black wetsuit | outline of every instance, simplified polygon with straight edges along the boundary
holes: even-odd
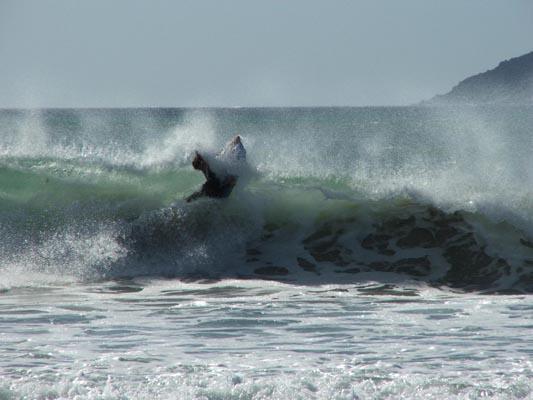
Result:
[[[228,175],[222,180],[212,171],[207,163],[198,152],[192,164],[194,168],[200,170],[204,173],[206,180],[201,189],[190,196],[186,198],[187,203],[202,197],[223,198],[227,197],[231,194],[232,190],[236,183],[237,179],[234,175]]]

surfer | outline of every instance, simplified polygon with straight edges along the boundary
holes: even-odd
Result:
[[[210,165],[206,158],[196,151],[192,164],[193,168],[200,171],[204,174],[206,181],[200,190],[187,197],[185,201],[190,202],[202,197],[221,198],[225,198],[230,195],[237,182],[237,176],[226,171],[222,171],[217,174]],[[216,160],[224,162],[229,166],[238,166],[246,161],[246,151],[238,134],[227,143],[220,153],[216,156]]]

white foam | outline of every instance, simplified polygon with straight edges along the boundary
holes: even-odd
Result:
[[[192,158],[194,151],[213,151],[218,141],[214,129],[214,120],[209,114],[200,112],[191,112],[186,115],[184,123],[173,128],[162,138],[158,138],[151,142],[148,142],[145,149],[140,157],[140,164],[145,167],[171,163],[177,163],[181,165],[188,163]]]

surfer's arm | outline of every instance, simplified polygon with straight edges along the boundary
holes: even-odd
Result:
[[[185,199],[187,203],[191,202],[192,201],[205,196],[205,193],[201,190],[199,191],[198,191],[189,196]]]
[[[209,165],[205,159],[204,159],[197,151],[194,160],[193,158],[192,164],[194,169],[202,171],[206,179],[209,180],[216,179],[216,176],[214,172],[210,169]]]

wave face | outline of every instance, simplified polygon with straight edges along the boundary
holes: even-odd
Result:
[[[323,108],[315,109],[246,109],[4,110],[0,114],[0,289],[72,281],[93,281],[141,276],[157,276],[185,278],[259,277],[300,282],[332,282],[388,276],[469,290],[533,293],[533,161],[530,155],[533,144],[533,113],[531,108],[477,108],[455,109],[408,108]],[[189,165],[194,151],[214,152],[236,133],[242,135],[251,169],[240,178],[238,187],[228,200],[202,200],[188,204],[181,200],[202,185],[202,176]]]

